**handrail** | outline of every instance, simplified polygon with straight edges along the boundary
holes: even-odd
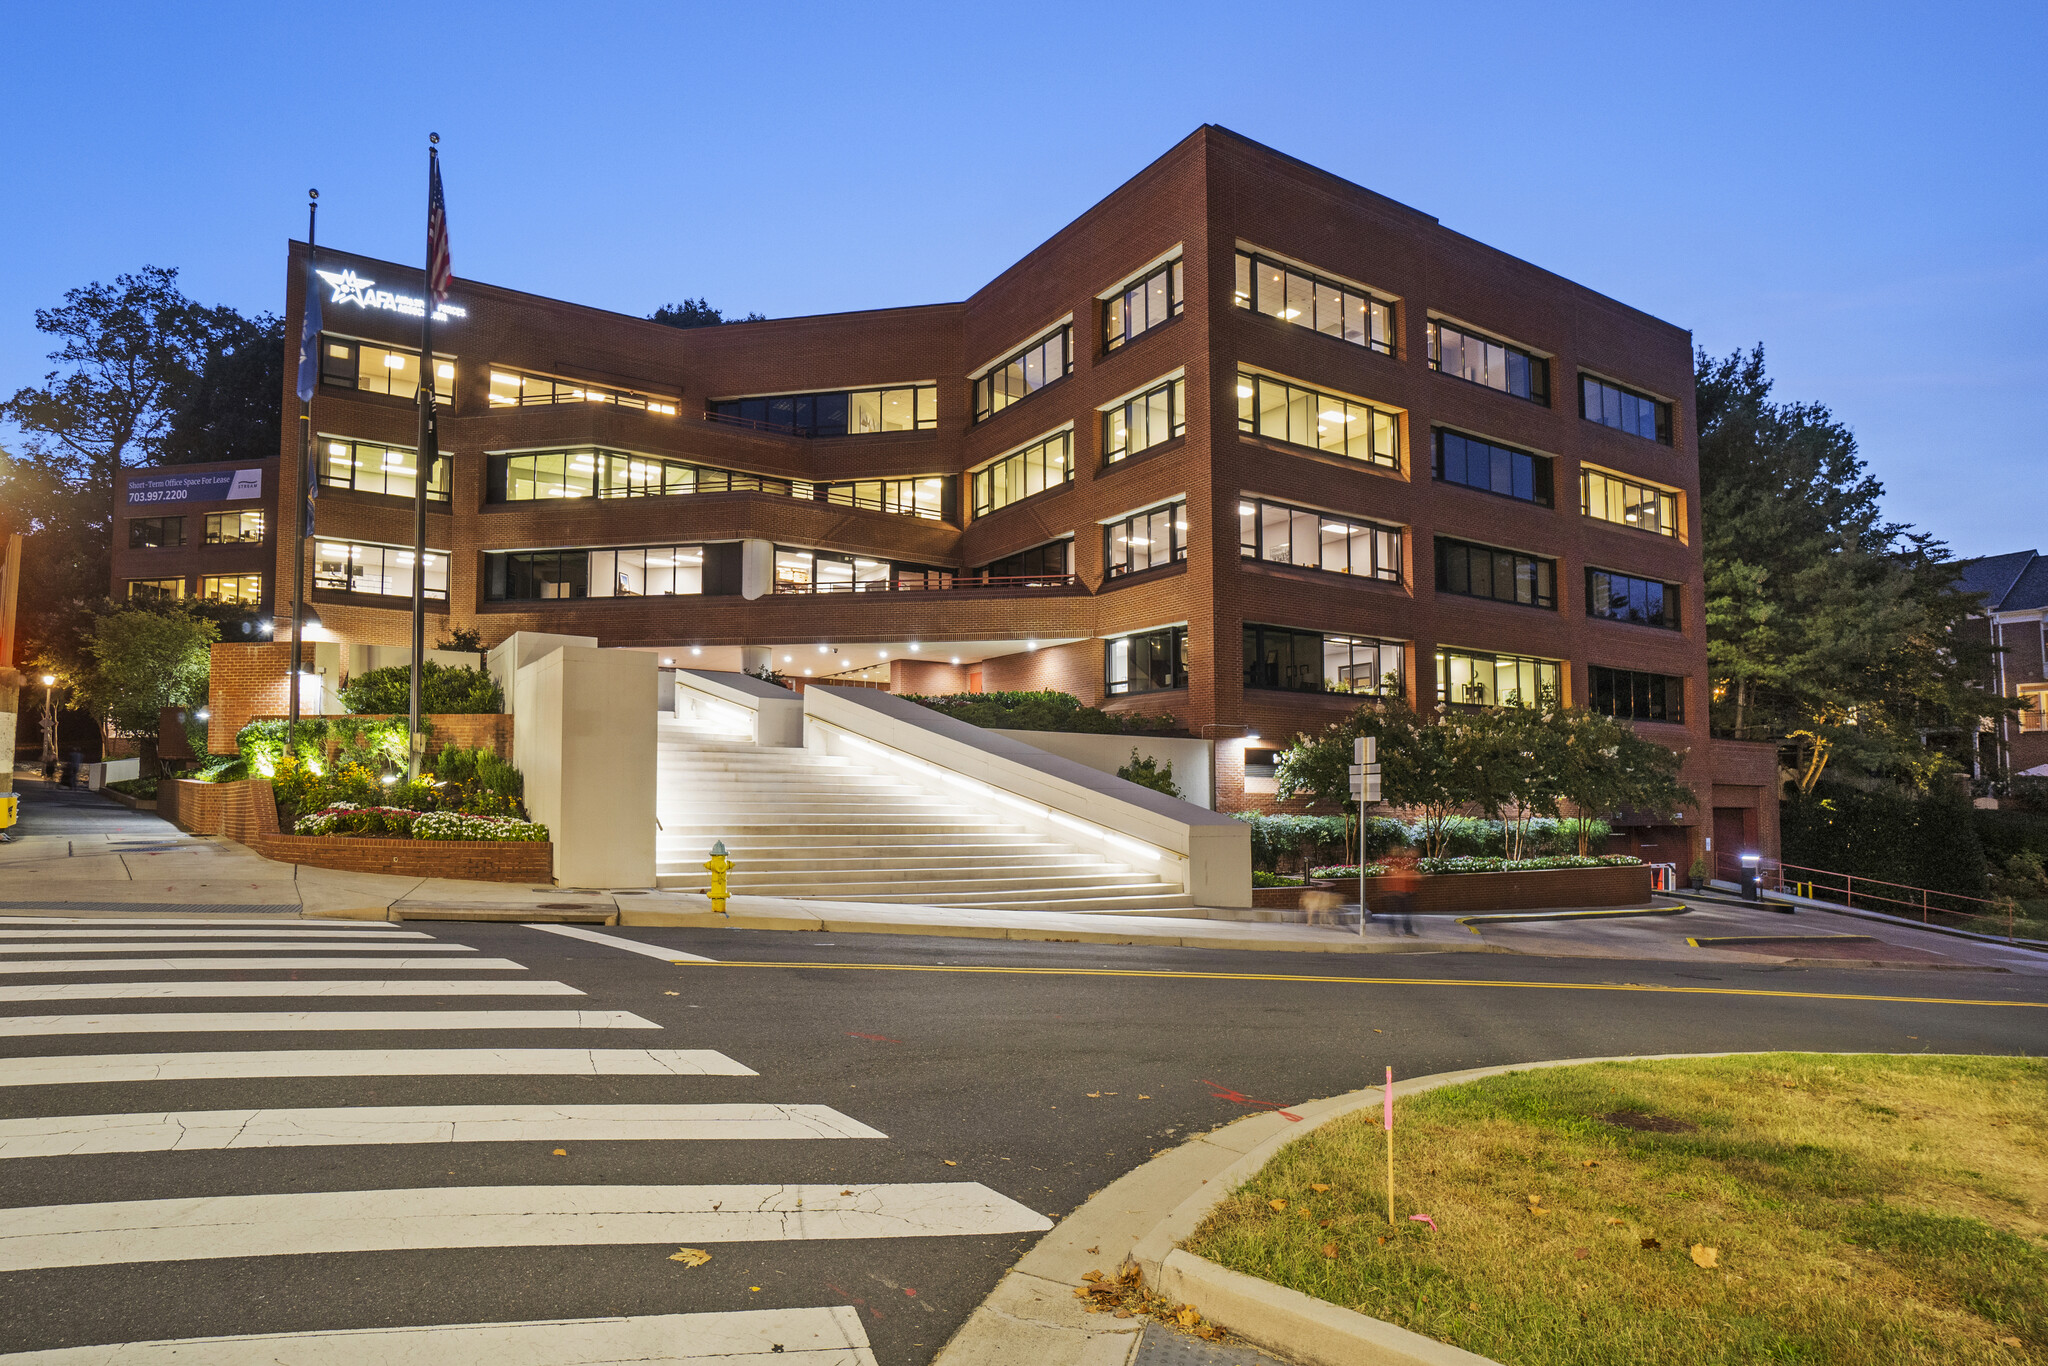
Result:
[[[1835,901],[1854,909],[1858,895],[1867,903],[1878,902],[1910,910],[1919,909],[1924,924],[1931,924],[1932,913],[1974,919],[1995,917],[2001,903],[1994,899],[1972,896],[1761,858],[1757,868],[1760,887],[1812,900]],[[1740,857],[1716,851],[1716,867],[1728,880],[1741,881]],[[1973,903],[1987,910],[1970,910],[1935,904],[1935,899]],[[1786,870],[1839,881],[1840,886],[1823,885],[1814,878],[1787,878]],[[1902,899],[1867,890],[1871,885],[1905,891],[1910,895]],[[2013,905],[2005,904],[2006,934],[2010,942],[2014,936]]]
[[[941,572],[928,574],[914,573],[901,574],[885,579],[843,582],[777,582],[773,587],[776,594],[816,594],[858,592],[890,592],[945,591],[984,588],[1001,590],[1069,588],[1078,585],[1078,575],[978,576]]]

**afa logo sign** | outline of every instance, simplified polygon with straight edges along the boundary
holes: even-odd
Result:
[[[376,288],[374,280],[358,275],[352,268],[339,272],[315,271],[332,289],[330,304],[351,304],[358,307],[394,312],[409,317],[421,317],[425,310],[424,299]],[[466,309],[444,303],[435,308],[432,319],[437,322],[466,317]]]

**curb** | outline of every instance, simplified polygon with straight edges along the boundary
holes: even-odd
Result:
[[[1690,913],[1691,907],[1679,904],[1672,906],[1629,909],[1544,912],[1540,911],[1491,913],[1460,917],[1457,922],[1476,935],[1481,931],[1475,926],[1529,922],[1544,922],[1680,915]]]
[[[1086,1272],[1133,1263],[1162,1294],[1192,1303],[1254,1344],[1307,1366],[1496,1366],[1491,1360],[1374,1318],[1208,1262],[1180,1248],[1219,1202],[1256,1174],[1278,1150],[1331,1120],[1382,1104],[1382,1087],[1371,1087],[1289,1108],[1300,1120],[1292,1124],[1275,1112],[1250,1116],[1197,1136],[1128,1172],[1056,1224],[1006,1275],[934,1358],[934,1366],[1126,1366],[1139,1345],[1145,1319],[1116,1320],[1090,1314],[1071,1294]],[[1505,1073],[1603,1062],[1739,1056],[1728,1052],[1578,1058],[1510,1064],[1442,1073],[1394,1083],[1396,1098]]]
[[[1931,922],[1915,922],[1902,917],[1773,892],[1766,894],[1769,900],[1764,902],[1749,902],[1715,889],[1707,893],[1707,899],[1718,905],[1783,907],[1787,913],[1808,910],[1890,925],[1992,945],[2038,951],[2048,950],[2048,940],[2024,938],[2013,939]]]

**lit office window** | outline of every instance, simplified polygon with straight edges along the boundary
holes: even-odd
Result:
[[[1070,538],[1048,543],[995,560],[974,570],[973,574],[978,578],[1023,581],[1014,586],[1062,586],[1069,582],[1073,573],[1072,556],[1074,543]]]
[[[1581,375],[1581,416],[1589,421],[1668,445],[1672,444],[1671,404],[1624,387]]]
[[[1556,605],[1556,562],[1550,559],[1439,536],[1435,541],[1436,588],[1440,592],[1554,610]]]
[[[979,517],[1041,492],[1066,488],[1074,479],[1071,431],[1062,431],[1003,457],[971,474],[973,516]]]
[[[323,336],[321,343],[321,382],[330,387],[415,399],[419,386],[419,353],[335,336]],[[438,402],[452,399],[455,373],[452,359],[436,358],[434,391]]]
[[[491,600],[517,601],[586,598],[698,595],[703,592],[704,546],[698,545],[594,549],[573,549],[493,553],[485,555],[486,596]]]
[[[1108,694],[1115,696],[1188,688],[1187,660],[1187,626],[1178,626],[1105,641],[1105,683]]]
[[[1104,464],[1115,463],[1173,438],[1185,435],[1185,380],[1177,378],[1160,384],[1115,406],[1103,414],[1103,440]]]
[[[1261,375],[1242,371],[1237,378],[1239,430],[1270,440],[1305,447],[1390,468],[1398,468],[1398,414],[1356,400]]]
[[[171,601],[182,600],[185,595],[185,579],[181,578],[131,579],[126,582],[126,595],[130,600],[147,601]]]
[[[1188,522],[1185,502],[1174,503],[1135,514],[1104,526],[1107,577],[1115,578],[1169,565],[1186,559]]]
[[[1180,315],[1183,310],[1182,283],[1182,262],[1176,260],[1147,274],[1104,303],[1104,343],[1106,351],[1114,351],[1146,332]]]
[[[1393,351],[1393,304],[1363,291],[1242,250],[1236,254],[1236,284],[1233,301],[1239,307],[1388,355]]]
[[[825,501],[840,505],[936,520],[944,517],[948,479],[936,476],[918,478],[879,480],[861,480],[817,486],[824,491]]]
[[[1434,477],[1439,480],[1546,506],[1553,504],[1553,469],[1551,459],[1444,429],[1434,430]]]
[[[809,437],[832,437],[898,431],[931,430],[937,427],[937,386],[927,384],[884,388],[722,399],[709,403],[707,412],[712,420]]]
[[[1401,528],[1351,519],[1259,499],[1244,499],[1239,502],[1241,557],[1398,583],[1402,578]]]
[[[1071,326],[1062,326],[1048,336],[993,366],[974,381],[975,419],[979,423],[1070,373],[1072,368]]]
[[[1403,647],[1399,642],[1348,635],[1321,633],[1247,623],[1242,630],[1245,687],[1319,693],[1359,693],[1377,695],[1400,695]]]
[[[807,549],[778,546],[775,550],[775,593],[819,593],[887,591],[891,590],[892,566],[890,561]]]
[[[673,416],[678,412],[675,400],[630,390],[494,368],[489,375],[488,402],[495,407],[535,406],[568,403],[597,403],[639,409],[665,416]]]
[[[320,439],[319,480],[323,487],[345,488],[360,492],[414,499],[416,492],[419,456],[416,450],[369,442],[324,437]],[[450,498],[451,458],[445,453],[437,455],[427,491],[427,501],[446,503]]]
[[[317,589],[410,599],[413,591],[415,557],[412,548],[378,544],[317,539],[313,585]],[[423,596],[429,600],[447,601],[448,551],[431,549],[426,552]]]
[[[263,593],[263,576],[259,574],[205,576],[200,579],[198,598],[205,600],[231,604],[254,605],[261,603]]]
[[[1677,723],[1684,722],[1684,677],[1588,666],[1588,710],[1624,719]]]
[[[700,466],[681,461],[594,448],[490,455],[487,466],[487,501],[515,502],[581,498],[626,498],[736,492],[753,492],[811,500],[817,492],[810,483]]]
[[[133,518],[128,521],[128,549],[181,547],[186,543],[183,516],[165,517]]]
[[[1587,568],[1587,606],[1588,616],[1678,631],[1681,626],[1679,613],[1680,585],[1637,577],[1603,569]]]
[[[260,543],[264,540],[265,516],[263,510],[246,510],[238,512],[207,514],[205,521],[204,544],[245,544]]]
[[[1678,493],[1589,466],[1581,466],[1582,515],[1620,526],[1670,537],[1679,537],[1682,528]]]
[[[1430,369],[1545,406],[1549,403],[1549,361],[1543,357],[1458,325],[1432,320],[1427,327]]]
[[[1552,660],[1446,648],[1435,651],[1438,701],[1451,705],[1539,707],[1557,706],[1562,700],[1560,663]]]

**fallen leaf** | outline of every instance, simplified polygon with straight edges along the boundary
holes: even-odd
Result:
[[[1101,1282],[1104,1278],[1103,1273],[1099,1270],[1091,1270],[1083,1274],[1082,1280],[1092,1282]]]
[[[1586,1160],[1581,1165],[1586,1168],[1594,1168],[1600,1165],[1599,1161],[1595,1160]]]
[[[1641,1250],[1652,1251],[1660,1250],[1661,1246],[1660,1240],[1653,1237],[1645,1237],[1640,1240],[1640,1244]]]
[[[1698,1266],[1704,1269],[1711,1269],[1716,1267],[1718,1263],[1718,1249],[1698,1244],[1693,1244],[1690,1249],[1691,1260]]]
[[[1115,1317],[1121,1319],[1126,1319],[1132,1317],[1132,1313],[1129,1309],[1119,1308],[1115,1313]]]
[[[670,1255],[669,1260],[680,1262],[691,1267],[701,1266],[711,1261],[711,1254],[706,1250],[686,1247],[680,1247],[677,1253]]]
[[[1626,1221],[1618,1217],[1609,1216],[1604,1222],[1609,1225],[1623,1225]]]
[[[841,1196],[849,1196],[855,1193],[850,1189],[843,1189],[840,1193]]]
[[[1381,1235],[1378,1239],[1379,1245],[1384,1245],[1388,1240],[1386,1235]]]
[[[1144,1094],[1139,1094],[1136,1099],[1143,1100],[1148,1100],[1152,1098],[1150,1095]]]
[[[1377,1033],[1379,1032],[1383,1032],[1383,1030],[1377,1028],[1372,1031]]]
[[[1322,1250],[1322,1254],[1329,1259],[1334,1259],[1337,1254],[1337,1245],[1333,1242],[1323,1245]]]
[[[1088,1254],[1095,1254],[1099,1253],[1099,1246],[1097,1247],[1091,1247],[1085,1250]]]
[[[1788,1082],[1790,1081],[1781,1083],[1782,1087],[1786,1089],[1796,1089],[1798,1085],[1794,1082]]]
[[[568,1155],[567,1150],[562,1148],[555,1148],[552,1153],[553,1156],[564,1157]]]
[[[1270,1207],[1276,1211],[1284,1211],[1287,1207],[1287,1200],[1276,1198],[1269,1201]]]
[[[1474,1312],[1478,1312],[1480,1307],[1476,1302],[1468,1303],[1468,1310]]]
[[[749,1289],[750,1293],[759,1293],[761,1288],[757,1286],[750,1286]]]
[[[944,1164],[950,1167],[957,1167],[958,1163],[953,1160],[943,1160]]]
[[[1322,1183],[1311,1183],[1311,1189],[1319,1193],[1326,1192],[1331,1189],[1330,1185]]]
[[[1591,1251],[1587,1248],[1581,1247],[1573,1249],[1573,1255],[1575,1259],[1583,1260],[1588,1258]]]
[[[2024,1346],[2020,1338],[2008,1336],[2003,1336],[1995,1339],[1998,1344],[2018,1348]]]
[[[1175,1314],[1174,1319],[1182,1328],[1194,1328],[1200,1321],[1201,1316],[1197,1308],[1191,1304],[1182,1306]]]
[[[1099,1092],[1094,1092],[1086,1093],[1089,1098],[1099,1098],[1102,1093],[1098,1091]]]

